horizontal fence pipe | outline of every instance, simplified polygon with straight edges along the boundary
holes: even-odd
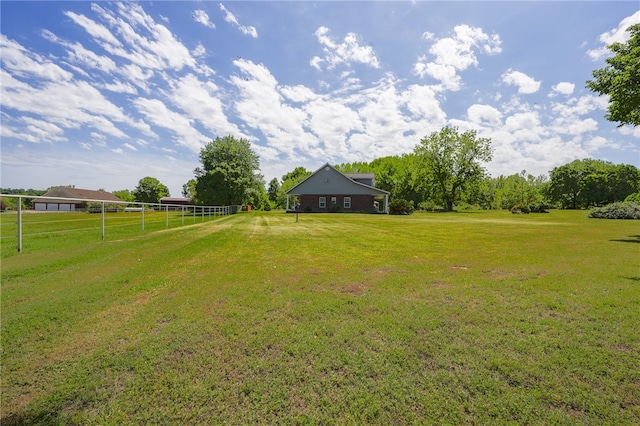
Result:
[[[22,194],[0,194],[1,197],[17,199],[17,253],[23,252],[23,234],[24,211],[29,209],[23,208],[23,198],[28,202],[35,202],[39,204],[44,204],[44,210],[40,208],[31,210],[54,212],[88,212],[101,214],[101,237],[104,242],[106,235],[106,212],[135,212],[140,211],[141,228],[144,233],[146,222],[145,212],[147,208],[155,212],[161,212],[164,206],[165,212],[165,225],[169,228],[169,210],[182,210],[181,221],[183,225],[185,212],[190,211],[193,215],[193,222],[196,223],[196,215],[200,214],[204,223],[206,214],[210,218],[213,212],[213,217],[232,214],[238,210],[236,206],[204,206],[164,203],[148,203],[79,198],[43,196]],[[48,210],[50,204],[55,204],[55,209]],[[60,210],[60,205],[65,205],[69,208]],[[76,209],[76,205],[82,205],[86,207]],[[150,223],[157,222],[152,219]],[[47,203],[48,199],[52,203]],[[38,235],[43,233],[38,233],[33,235]]]

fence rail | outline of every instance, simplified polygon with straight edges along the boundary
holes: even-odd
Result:
[[[101,213],[101,237],[104,241],[106,232],[105,217],[107,213],[117,212],[140,213],[141,232],[145,230],[145,212],[165,212],[165,227],[169,229],[169,212],[181,212],[181,224],[185,226],[185,217],[191,216],[194,224],[199,217],[203,222],[206,218],[236,214],[242,206],[210,206],[156,203],[131,202],[76,198],[39,196],[31,195],[0,194],[1,197],[14,198],[18,199],[17,204],[17,249],[20,254],[23,249],[23,210],[23,199],[54,200],[61,204],[60,201],[71,202],[77,202],[87,206],[81,209],[76,208],[67,210],[31,210],[39,212],[86,212],[90,214]]]

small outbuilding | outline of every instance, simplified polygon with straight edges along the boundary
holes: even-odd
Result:
[[[87,210],[87,203],[92,201],[119,202],[123,202],[120,198],[108,192],[104,191],[91,190],[68,187],[56,187],[41,196],[32,199],[32,204],[35,211],[80,211]]]
[[[167,206],[171,210],[178,210],[182,208],[182,206],[186,206],[191,205],[191,198],[175,197],[162,197],[159,201],[162,206]]]
[[[343,174],[327,163],[298,184],[286,192],[287,211],[309,212],[355,212],[378,213],[388,213],[389,192],[376,188],[373,173]],[[297,197],[297,202],[295,206],[290,203],[290,197]]]

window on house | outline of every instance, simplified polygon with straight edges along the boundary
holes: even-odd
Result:
[[[326,197],[319,197],[319,208],[326,208]]]
[[[335,197],[331,197],[331,200],[332,204],[335,204],[333,205],[337,204],[337,198]]]
[[[344,208],[347,209],[351,208],[351,197],[344,197]]]

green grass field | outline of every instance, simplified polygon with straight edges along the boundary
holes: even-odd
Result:
[[[557,211],[541,215],[518,215],[497,211],[401,216],[332,214],[300,215],[300,221],[282,212],[238,214],[165,230],[162,218],[156,230],[142,232],[138,226],[108,228],[106,240],[101,242],[99,225],[78,222],[76,232],[55,232],[56,224],[25,225],[24,253],[15,253],[15,216],[2,215],[1,311],[2,363],[2,424],[530,424],[640,424],[640,222],[587,219],[587,212]],[[45,222],[59,216],[33,215]]]

